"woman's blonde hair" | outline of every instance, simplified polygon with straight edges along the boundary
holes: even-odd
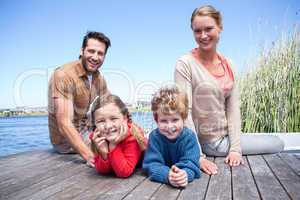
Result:
[[[184,121],[187,117],[188,113],[188,99],[186,93],[182,91],[175,85],[170,85],[172,86],[167,86],[163,87],[157,92],[154,95],[151,102],[151,109],[153,113],[154,118],[157,122],[157,114],[160,113],[167,114],[171,114],[175,112],[180,114]]]
[[[205,5],[195,9],[192,14],[191,19],[191,27],[193,30],[192,24],[196,16],[208,16],[214,19],[216,23],[222,31],[223,28],[222,19],[221,13],[212,6],[210,5]]]

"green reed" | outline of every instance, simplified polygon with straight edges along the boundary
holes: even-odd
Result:
[[[252,70],[242,75],[239,81],[241,104],[242,128],[242,132],[300,132],[300,34],[296,27],[292,34],[283,36],[271,45],[273,46],[267,50],[263,50],[260,54],[256,63],[251,68]]]

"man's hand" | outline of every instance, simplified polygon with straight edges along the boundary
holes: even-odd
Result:
[[[188,179],[187,174],[184,170],[180,169],[175,165],[173,165],[169,171],[169,175],[168,178],[171,185],[175,187],[183,187],[187,186],[188,182]]]
[[[90,167],[94,168],[95,166],[95,161],[93,155],[91,158],[90,156],[87,160],[86,164]]]

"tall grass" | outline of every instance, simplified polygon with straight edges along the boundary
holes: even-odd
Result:
[[[300,35],[299,31],[296,27],[293,32],[281,38],[274,42],[269,50],[263,50],[258,57],[256,63],[252,66],[252,70],[242,75],[239,83],[241,98],[242,132],[300,132]]]

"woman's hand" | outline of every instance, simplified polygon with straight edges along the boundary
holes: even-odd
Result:
[[[242,158],[242,155],[240,153],[236,152],[230,152],[226,158],[225,159],[225,163],[229,164],[231,166],[239,166],[240,164],[244,164],[244,162]]]
[[[98,151],[103,159],[105,160],[107,159],[108,149],[108,141],[107,143],[106,139],[97,128],[95,131],[92,139]]]
[[[203,172],[209,175],[214,175],[218,173],[218,168],[216,164],[210,161],[205,158],[201,157],[200,160],[200,167]]]

